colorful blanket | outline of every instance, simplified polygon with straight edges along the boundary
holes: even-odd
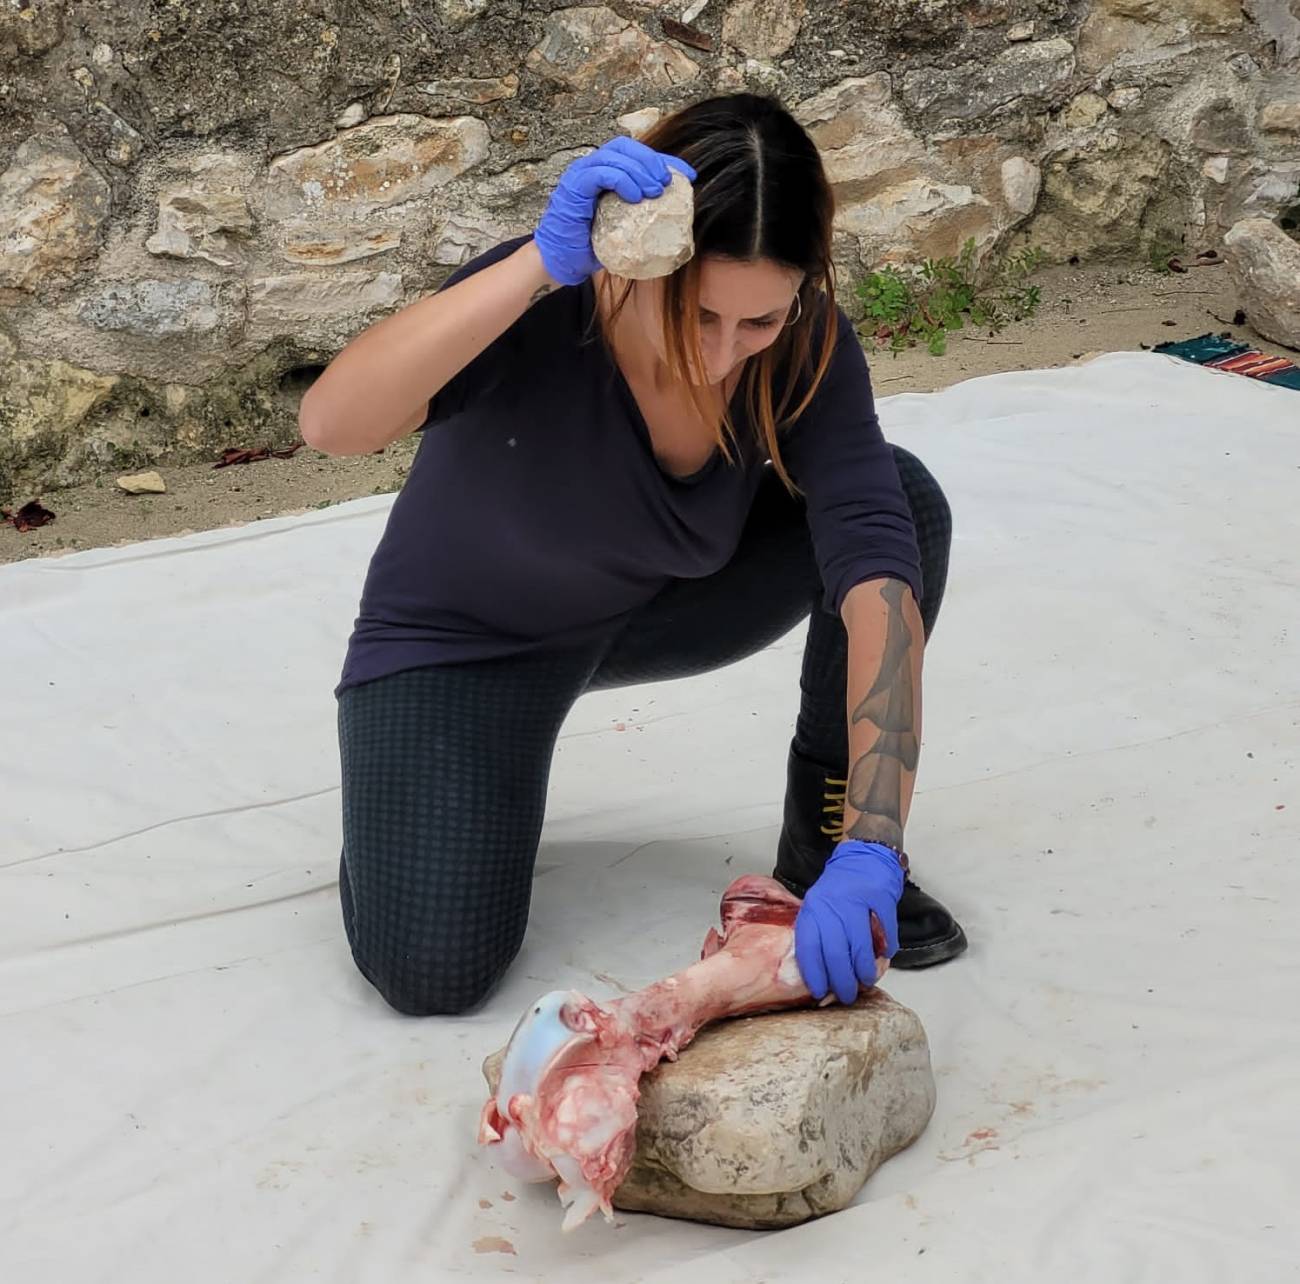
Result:
[[[1251,348],[1246,344],[1222,335],[1208,333],[1190,340],[1163,343],[1156,346],[1153,351],[1170,354],[1193,363],[1300,390],[1300,368],[1285,358],[1272,356]]]

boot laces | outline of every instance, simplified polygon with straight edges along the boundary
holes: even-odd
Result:
[[[827,776],[824,783],[821,832],[837,842],[843,841],[845,828],[845,809],[847,789],[847,779]],[[910,875],[910,863],[905,854],[900,853],[899,859],[903,868],[905,885],[916,886]]]
[[[821,832],[833,838],[838,842],[843,840],[845,823],[844,817],[847,786],[847,779],[843,778],[825,777]]]

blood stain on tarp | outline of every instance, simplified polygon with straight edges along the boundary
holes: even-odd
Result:
[[[487,1236],[473,1241],[474,1252],[481,1254],[497,1252],[517,1256],[515,1248],[510,1241],[498,1236]]]
[[[974,1156],[984,1151],[1001,1149],[999,1145],[995,1144],[993,1140],[999,1136],[997,1129],[983,1127],[970,1132],[962,1144],[963,1149],[953,1154],[940,1153],[938,1157],[945,1162],[954,1162],[965,1158],[974,1163]]]

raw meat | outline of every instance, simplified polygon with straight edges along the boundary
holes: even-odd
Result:
[[[710,928],[699,962],[634,994],[600,1005],[576,991],[554,991],[540,998],[518,1023],[500,1061],[499,1078],[494,1083],[490,1058],[487,1072],[493,1095],[482,1109],[479,1142],[499,1147],[503,1166],[522,1181],[560,1180],[558,1193],[567,1210],[563,1229],[573,1229],[598,1208],[612,1221],[611,1198],[630,1167],[634,1151],[640,1076],[666,1057],[672,1060],[705,1024],[723,1018],[812,1004],[795,959],[793,924],[801,903],[772,878],[745,874],[726,888],[721,905],[722,933]],[[878,978],[887,969],[883,932],[873,918]]]

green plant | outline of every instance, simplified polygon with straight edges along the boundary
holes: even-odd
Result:
[[[945,354],[950,332],[963,329],[967,322],[994,335],[1011,322],[1033,316],[1041,300],[1041,287],[1027,283],[1045,260],[1044,252],[1032,247],[998,260],[977,263],[974,238],[966,240],[957,258],[926,259],[918,268],[905,269],[892,266],[871,273],[855,290],[864,303],[866,318],[859,328],[866,331],[878,347],[886,347],[895,353],[923,343],[934,356]]]
[[[1150,266],[1157,273],[1167,275],[1172,273],[1171,261],[1183,251],[1182,239],[1170,233],[1163,233],[1156,236],[1149,247],[1148,256]]]

